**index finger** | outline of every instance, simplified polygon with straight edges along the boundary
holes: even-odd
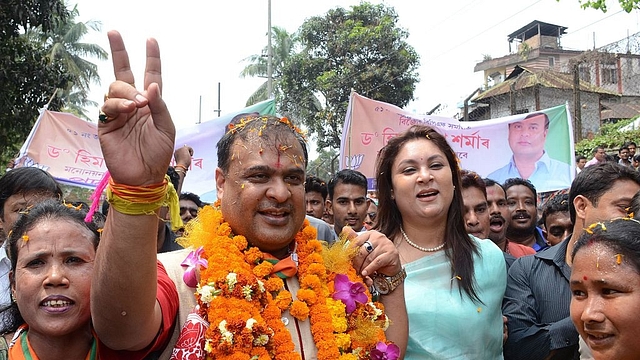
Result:
[[[146,45],[146,64],[144,80],[144,89],[146,90],[150,84],[157,83],[159,87],[160,93],[162,95],[162,87],[161,64],[159,46],[155,38],[148,38]]]
[[[121,35],[118,31],[112,30],[108,32],[108,36],[111,50],[114,73],[116,80],[119,80],[135,86],[134,76],[131,70],[128,54],[123,41]]]

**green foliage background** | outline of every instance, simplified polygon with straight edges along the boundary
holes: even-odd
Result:
[[[600,128],[598,133],[591,139],[585,139],[577,143],[576,142],[575,151],[577,155],[585,155],[588,159],[592,158],[593,149],[598,146],[604,146],[608,153],[616,153],[622,144],[627,141],[633,141],[637,144],[640,143],[640,129],[622,132],[620,128],[633,122],[637,117],[632,119],[622,120],[615,123],[603,124]]]

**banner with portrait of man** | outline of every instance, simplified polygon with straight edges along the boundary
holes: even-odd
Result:
[[[458,157],[461,168],[475,171],[483,177],[489,177],[501,183],[509,177],[518,177],[529,179],[540,193],[569,188],[575,173],[573,135],[570,115],[567,104],[538,111],[482,121],[461,121],[451,118],[436,116],[412,114],[393,105],[377,101],[352,93],[343,130],[340,154],[340,169],[349,168],[362,172],[368,178],[370,191],[375,189],[375,161],[378,151],[387,143],[390,138],[416,124],[431,126],[446,137]]]

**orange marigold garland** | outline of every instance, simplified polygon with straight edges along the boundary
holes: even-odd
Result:
[[[300,289],[296,294],[297,300],[285,289],[283,279],[269,275],[273,265],[266,260],[264,255],[257,247],[250,247],[246,238],[233,234],[228,223],[224,222],[218,203],[201,209],[197,219],[189,224],[188,236],[178,240],[183,246],[199,249],[202,258],[207,260],[209,266],[199,268],[200,275],[196,293],[200,316],[211,324],[206,332],[205,350],[208,356],[217,359],[300,359],[289,333],[282,321],[282,312],[287,310],[300,321],[310,319],[312,335],[318,350],[318,359],[369,359],[382,346],[387,346],[384,330],[389,326],[381,304],[371,302],[371,294],[365,289],[366,301],[356,302],[355,309],[349,313],[342,301],[333,299],[336,271],[345,276],[339,278],[357,287],[364,283],[349,263],[354,252],[348,252],[350,256],[338,255],[345,252],[326,248],[316,239],[316,231],[306,219],[302,229],[295,237]],[[333,246],[348,248],[347,240],[343,239]],[[327,255],[328,269],[323,258],[325,251]]]

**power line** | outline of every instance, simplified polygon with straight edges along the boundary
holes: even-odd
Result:
[[[436,59],[454,50],[489,31],[500,25],[516,15],[517,15],[527,10],[543,0],[538,0],[530,5],[510,15],[503,20],[497,23],[481,32],[451,48],[445,51],[440,53],[436,56],[426,60],[428,62]],[[423,65],[425,64],[420,64]]]
[[[450,19],[475,3],[481,0],[474,0],[472,1],[466,5],[455,11],[450,15],[434,25],[430,28],[425,31],[428,32],[435,29],[438,29],[440,25],[445,23]]]

